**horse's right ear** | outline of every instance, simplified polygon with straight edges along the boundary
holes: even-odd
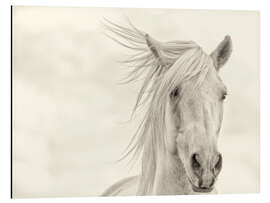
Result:
[[[232,42],[231,37],[227,35],[224,39],[218,46],[211,54],[211,56],[213,60],[215,66],[218,71],[225,63],[226,63],[230,56],[232,51]]]

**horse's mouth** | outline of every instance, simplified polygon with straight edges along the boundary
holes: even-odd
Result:
[[[189,178],[188,179],[192,187],[192,189],[194,192],[207,193],[211,192],[214,188],[213,186],[208,188],[202,188],[195,186]]]
[[[211,192],[213,189],[213,187],[207,188],[202,188],[195,186],[192,184],[192,188],[194,192],[207,193]]]

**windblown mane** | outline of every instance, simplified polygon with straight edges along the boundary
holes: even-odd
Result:
[[[168,95],[183,82],[195,79],[194,88],[198,87],[203,82],[208,71],[212,65],[212,61],[208,55],[204,53],[200,47],[195,42],[189,41],[178,41],[160,42],[154,39],[146,33],[136,28],[129,22],[129,28],[118,25],[110,21],[105,19],[104,27],[112,34],[117,36],[116,38],[110,35],[107,36],[127,48],[134,50],[134,55],[122,62],[132,67],[132,71],[128,75],[125,82],[131,82],[139,79],[143,79],[142,85],[137,97],[132,114],[136,112],[140,106],[148,105],[143,119],[132,139],[129,145],[129,149],[125,155],[133,154],[133,159],[142,153],[142,173],[140,181],[139,189],[136,194],[140,195],[151,194],[153,187],[156,169],[156,163],[158,154],[164,153],[166,149],[166,137],[164,136],[166,128],[165,121],[165,114]]]

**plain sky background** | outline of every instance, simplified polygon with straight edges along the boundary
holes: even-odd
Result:
[[[138,173],[140,169],[139,163],[130,170],[127,162],[115,163],[125,148],[137,126],[140,118],[127,123],[140,84],[130,85],[121,85],[117,84],[126,73],[125,67],[116,62],[125,58],[126,50],[103,35],[104,31],[100,23],[104,16],[116,22],[126,26],[125,15],[139,28],[161,41],[178,40],[194,40],[209,54],[227,34],[231,35],[233,42],[233,53],[228,63],[221,72],[221,76],[228,89],[229,94],[225,103],[224,120],[219,145],[224,157],[224,166],[217,185],[219,193],[227,193],[258,192],[259,188],[259,14],[256,12],[149,9],[57,8],[47,7],[14,7],[13,14],[13,110],[13,179],[14,197],[75,196],[99,195],[107,187],[121,178]]]

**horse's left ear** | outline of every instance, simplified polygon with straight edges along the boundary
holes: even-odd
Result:
[[[211,56],[213,60],[215,66],[218,71],[225,63],[226,63],[230,56],[232,51],[232,42],[231,37],[227,35],[224,39],[218,46],[211,54]]]

